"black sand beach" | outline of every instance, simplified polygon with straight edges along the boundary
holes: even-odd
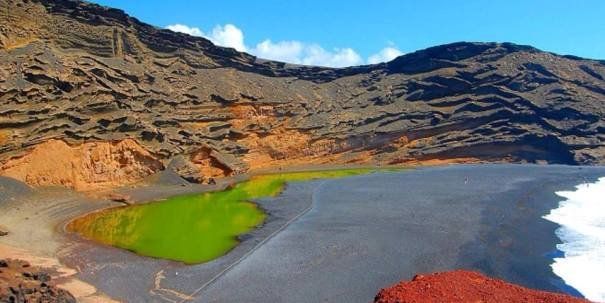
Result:
[[[546,290],[561,291],[556,286],[559,282],[550,269],[551,258],[547,255],[553,251],[558,240],[553,232],[558,226],[540,218],[562,200],[553,192],[572,188],[582,182],[583,177],[592,180],[605,174],[604,168],[516,165],[488,165],[484,166],[460,166],[422,169],[409,172],[363,176],[329,182],[315,188],[313,209],[199,294],[198,302],[321,302],[369,302],[380,288],[422,272],[441,271],[462,268],[473,269],[526,286]]]
[[[479,270],[489,275],[533,288],[558,291],[560,282],[550,269],[551,255],[558,240],[554,233],[557,225],[540,218],[561,201],[553,192],[571,189],[586,179],[590,181],[605,175],[605,168],[595,167],[517,165],[460,165],[456,166],[426,168],[397,172],[386,172],[341,179],[290,184],[280,197],[257,201],[271,215],[263,227],[244,237],[242,243],[227,255],[209,263],[192,266],[137,256],[129,252],[84,241],[72,236],[61,253],[61,260],[69,266],[80,270],[79,277],[115,299],[133,302],[195,301],[201,302],[370,302],[378,290],[402,279],[408,279],[417,273],[463,268]]]

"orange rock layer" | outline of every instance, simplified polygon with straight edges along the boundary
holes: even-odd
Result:
[[[496,279],[489,278],[477,272],[459,270],[448,272],[431,274],[426,276],[418,275],[411,281],[404,281],[390,287],[381,290],[375,298],[375,303],[439,303],[478,302],[537,303],[588,303],[589,301],[567,295],[529,289]]]
[[[35,186],[50,186],[55,185],[68,187],[77,190],[89,190],[113,187],[133,183],[139,181],[143,178],[162,169],[164,165],[135,141],[127,139],[122,141],[112,142],[89,142],[75,146],[71,146],[60,140],[50,140],[36,146],[30,151],[21,157],[10,159],[0,166],[0,175],[8,176]]]
[[[131,184],[141,181],[146,177],[164,169],[164,163],[170,159],[163,159],[153,154],[136,140],[126,139],[119,141],[87,142],[75,145],[71,145],[61,140],[52,139],[37,145],[18,156],[0,162],[0,175],[14,178],[33,186],[62,186],[81,191],[108,189]],[[453,163],[470,163],[479,161],[474,158],[428,159],[399,159],[377,162],[373,159],[375,150],[348,152],[347,146],[330,140],[322,140],[311,142],[310,138],[297,132],[280,127],[276,127],[271,134],[260,138],[254,135],[249,136],[243,140],[249,148],[249,153],[241,157],[249,172],[281,168],[341,164],[362,164],[366,165],[379,164],[402,165],[435,165]],[[206,181],[212,178],[221,178],[246,171],[235,171],[218,160],[211,149],[203,147],[189,155],[189,159],[199,173],[199,180]]]

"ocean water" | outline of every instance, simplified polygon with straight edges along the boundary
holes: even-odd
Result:
[[[555,232],[563,243],[557,245],[557,249],[563,252],[563,256],[554,258],[552,266],[553,272],[560,277],[569,285],[575,288],[587,299],[598,302],[605,302],[605,176],[594,183],[587,183],[576,186],[575,191],[564,191],[555,193],[564,198],[559,204],[558,208],[554,209],[543,218],[561,225]]]

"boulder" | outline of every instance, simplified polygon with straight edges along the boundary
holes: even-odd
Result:
[[[174,171],[178,175],[185,180],[192,183],[201,183],[203,180],[203,176],[199,168],[192,162],[188,158],[183,155],[178,155],[172,159],[167,168]]]
[[[118,202],[130,205],[131,204],[132,204],[131,198],[130,196],[118,193],[111,193],[106,197],[110,200],[116,202]]]

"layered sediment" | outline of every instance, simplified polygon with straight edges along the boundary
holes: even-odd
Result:
[[[118,186],[135,182],[162,169],[163,164],[133,140],[127,139],[116,142],[89,142],[72,147],[63,141],[52,139],[35,146],[32,150],[19,157],[10,159],[0,167],[3,175],[24,181],[31,185],[38,186],[60,185],[80,190],[87,190]]]
[[[173,170],[191,182],[209,182],[213,179],[243,173],[250,170],[302,164],[387,164],[456,159],[475,161],[538,162],[574,164],[605,164],[604,130],[605,66],[604,62],[554,54],[530,47],[505,43],[456,43],[434,47],[401,56],[388,63],[345,68],[299,66],[264,60],[227,48],[215,46],[208,40],[150,26],[118,10],[75,0],[0,0],[3,15],[0,24],[0,174],[12,176],[34,185],[62,185],[74,188],[92,188],[116,185],[114,176],[91,174],[86,153],[75,153],[70,171],[75,177],[48,177],[45,170],[31,170],[27,175],[14,166],[44,154],[45,146],[61,141],[72,148],[85,151],[91,143],[110,146],[125,140],[146,158],[120,164],[119,174],[125,174],[126,184],[163,169]]]
[[[478,302],[539,303],[589,303],[589,301],[567,295],[549,292],[534,290],[511,284],[501,280],[490,278],[476,272],[459,270],[455,271],[416,276],[410,281],[403,281],[388,288],[383,289],[377,294],[374,303],[428,303],[432,302],[439,303]]]

